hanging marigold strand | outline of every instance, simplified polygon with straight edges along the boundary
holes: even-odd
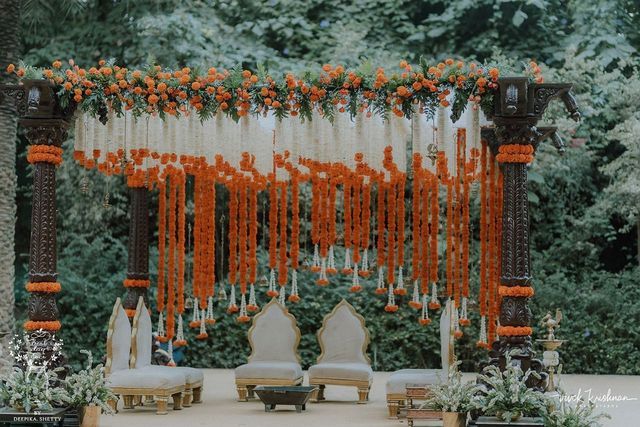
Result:
[[[253,183],[249,183],[249,257],[248,261],[249,267],[249,281],[252,285],[256,282],[257,274],[257,230],[258,224],[257,201],[257,193],[258,191],[257,184],[252,182]],[[293,252],[293,237],[292,239],[292,254]],[[296,254],[296,269],[297,267],[297,252]],[[296,221],[294,218],[293,222],[295,224]],[[291,215],[295,218],[295,214]],[[299,218],[298,220],[298,228],[299,226]]]
[[[361,248],[365,251],[365,255],[368,250],[369,244],[370,222],[371,210],[370,212],[371,198],[371,186],[368,182],[363,186],[362,195],[362,202],[361,215],[362,223],[360,232]],[[363,277],[368,277],[370,273],[368,269],[368,259],[366,266],[364,260],[362,267],[359,271],[359,275]]]
[[[239,183],[238,195],[239,199],[238,210],[238,227],[239,231],[238,238],[239,268],[239,279],[241,295],[245,295],[247,290],[248,269],[247,256],[247,227],[248,223],[247,206],[247,190],[245,178],[243,176]]]
[[[200,194],[202,185],[201,184],[201,178],[199,174],[196,174],[194,181],[194,210],[193,243],[193,264],[192,268],[193,282],[192,281],[193,294],[196,299],[201,299],[200,268],[201,261],[200,258],[200,229],[202,220]],[[196,306],[193,310],[197,310]]]
[[[344,246],[347,251],[350,251],[352,244],[352,204],[351,200],[352,182],[352,178],[349,174],[344,176],[343,195],[344,221]],[[351,274],[352,272],[351,268],[347,266],[341,271],[345,274]]]
[[[169,224],[168,230],[169,236],[168,270],[167,305],[167,339],[172,340],[175,333],[175,321],[174,317],[175,313],[175,264],[176,242],[176,207],[177,185],[175,172],[171,170],[169,173],[170,177],[169,202],[169,214],[168,218]]]
[[[209,229],[209,237],[210,241],[208,258],[210,271],[210,279],[208,283],[206,295],[208,297],[213,297],[215,294],[215,264],[216,258],[215,254],[216,242],[216,223],[215,219],[216,207],[216,196],[215,177],[213,177],[207,181],[209,189],[210,210],[207,215],[210,226]],[[205,301],[201,301],[203,310],[205,306]]]
[[[488,214],[487,189],[487,146],[484,140],[482,142],[480,164],[480,248],[479,271],[479,280],[480,284],[479,297],[479,311],[481,317],[487,317],[487,267],[488,255],[487,238],[488,234],[487,219]],[[484,345],[488,343],[480,342],[479,345]]]
[[[449,298],[453,297],[454,292],[453,275],[453,239],[454,235],[453,228],[453,181],[450,177],[447,181],[447,255],[446,253],[447,261],[446,271],[447,285],[447,295]]]
[[[329,245],[334,246],[337,240],[336,221],[336,204],[337,186],[335,177],[330,177],[329,182],[329,207],[328,205],[329,219],[328,223],[329,231]]]
[[[397,194],[396,187],[397,185],[396,176],[392,174],[387,195],[388,212],[387,219],[387,279],[387,284],[393,284],[395,280],[395,272],[396,252],[395,248],[396,240],[396,202]]]
[[[439,186],[437,176],[432,175],[430,181],[431,185],[430,198],[430,205],[431,209],[430,216],[430,234],[431,238],[429,249],[430,247],[430,280],[434,285],[438,280],[438,246],[439,212],[439,207],[438,190]]]
[[[319,228],[320,256],[322,260],[328,257],[329,235],[328,223],[329,215],[328,178],[325,176],[319,180],[318,190],[319,192]]]
[[[377,251],[377,268],[379,272],[381,276],[381,270],[384,265],[385,259],[385,212],[386,184],[382,176],[378,179],[377,206],[377,231],[376,235]],[[376,293],[380,295],[386,295],[386,288],[378,286],[376,289]]]
[[[280,188],[280,218],[279,222],[280,232],[279,260],[278,277],[278,283],[283,289],[287,282],[287,195],[288,185],[285,181]]]
[[[158,215],[158,280],[157,303],[157,309],[161,314],[164,310],[165,304],[165,259],[166,237],[166,183],[164,180],[158,183],[159,192]]]
[[[180,315],[184,313],[184,296],[185,252],[185,214],[186,192],[186,175],[182,171],[177,175],[178,193],[177,197],[178,217],[178,239],[177,243],[178,257],[178,265],[177,269],[178,279],[178,312]]]
[[[275,173],[269,185],[269,258],[269,265],[270,269],[275,269],[277,265],[277,240],[278,210],[277,185],[275,179]]]
[[[431,184],[433,177],[431,173],[425,170],[425,175],[423,183],[421,206],[421,216],[419,220],[421,223],[421,235],[420,237],[422,249],[421,262],[421,272],[420,276],[421,280],[421,294],[429,294],[429,285],[431,266],[430,257],[429,259],[431,248],[431,236],[433,229],[429,221],[429,199],[434,196],[430,194],[431,190]]]
[[[454,254],[453,268],[454,300],[456,309],[460,307],[462,285],[461,281],[462,275],[462,244],[461,229],[462,193],[462,182],[464,173],[463,152],[461,133],[462,129],[458,129],[456,145],[456,171],[454,193],[454,197],[453,228],[454,232],[453,247]]]
[[[414,153],[412,165],[413,175],[413,187],[412,210],[412,239],[413,243],[412,252],[412,273],[411,278],[414,282],[419,279],[421,274],[421,249],[422,245],[421,222],[421,211],[420,207],[422,202],[422,174],[421,169],[422,157],[420,153]],[[424,283],[422,287],[424,293]]]
[[[404,265],[404,258],[405,226],[405,188],[406,178],[405,174],[399,174],[398,178],[397,205],[397,238],[398,266],[402,268]]]
[[[238,226],[237,222],[238,210],[238,197],[236,183],[232,181],[228,183],[228,188],[230,192],[229,213],[229,280],[230,284],[235,285],[237,282],[237,272],[238,266],[237,266],[238,236]]]
[[[354,177],[352,201],[353,211],[352,217],[353,227],[352,238],[353,256],[353,260],[354,264],[358,264],[360,261],[360,255],[361,225],[361,182],[360,177],[356,176]]]

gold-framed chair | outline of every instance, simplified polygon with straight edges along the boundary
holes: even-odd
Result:
[[[251,348],[251,353],[246,364],[241,365],[235,369],[235,380],[239,401],[246,401],[254,395],[253,390],[257,385],[278,385],[285,386],[302,384],[303,374],[297,349],[300,341],[300,331],[293,316],[276,299],[272,299],[253,319],[252,325],[248,332],[248,338]]]
[[[132,330],[127,315],[122,306],[120,298],[117,298],[109,322],[107,337],[107,360],[105,366],[105,373],[107,384],[116,396],[122,396],[124,401],[124,409],[133,409],[135,396],[153,396],[157,402],[157,415],[167,414],[167,406],[169,397],[173,398],[173,409],[178,410],[182,408],[182,394],[185,388],[184,376],[177,372],[165,372],[150,376],[141,370],[131,369],[129,365],[132,340]],[[110,403],[115,410],[117,407],[117,401]]]
[[[185,407],[190,407],[192,403],[201,403],[202,390],[203,386],[204,378],[202,371],[198,369],[189,367],[174,367],[155,365],[151,365],[152,354],[151,349],[153,336],[153,328],[150,313],[146,306],[142,297],[140,296],[136,309],[133,321],[131,354],[130,361],[130,369],[143,370],[150,375],[167,372],[177,372],[185,377],[185,387],[182,404]]]
[[[322,326],[317,334],[321,352],[316,365],[309,367],[309,384],[319,386],[314,401],[325,400],[324,391],[326,385],[350,386],[358,388],[358,403],[367,403],[373,378],[373,372],[370,365],[370,360],[366,352],[370,341],[369,334],[363,317],[357,313],[353,306],[343,299],[329,314],[324,317]]]
[[[389,417],[394,418],[398,417],[400,410],[407,407],[407,401],[412,398],[407,393],[407,388],[424,389],[424,398],[428,397],[430,387],[443,381],[447,381],[449,369],[454,362],[455,357],[454,350],[454,338],[455,326],[453,322],[454,309],[451,301],[448,301],[445,306],[440,317],[440,329],[441,357],[442,369],[404,369],[394,372],[389,378],[386,385],[386,395]]]

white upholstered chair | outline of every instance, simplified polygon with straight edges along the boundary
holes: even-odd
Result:
[[[248,332],[248,337],[252,352],[247,363],[240,366],[235,369],[236,386],[240,401],[247,401],[249,397],[253,397],[253,389],[259,385],[300,385],[303,380],[303,373],[299,361],[297,350],[300,339],[300,332],[296,324],[295,318],[281,305],[274,298],[254,317],[252,325]]]
[[[155,365],[151,365],[152,353],[152,323],[150,315],[142,297],[140,296],[133,321],[132,343],[130,363],[130,368],[147,372],[152,376],[157,373],[172,372],[177,372],[184,376],[185,380],[185,389],[183,395],[183,406],[190,407],[192,403],[201,403],[201,399],[203,383],[203,374],[201,370],[189,367],[174,367]]]
[[[453,312],[453,307],[451,301],[448,301],[442,312],[440,319],[440,331],[441,357],[442,369],[404,369],[394,372],[389,378],[386,385],[386,395],[388,408],[390,417],[398,417],[399,407],[405,407],[407,398],[406,391],[406,387],[423,387],[428,389],[429,387],[447,380],[450,366],[454,363],[454,354],[453,347],[454,339],[453,334],[455,325],[452,324]]]
[[[370,365],[370,360],[366,353],[369,342],[369,333],[365,326],[365,321],[346,300],[342,300],[323,320],[323,324],[318,333],[318,339],[321,349],[321,354],[317,360],[317,364],[310,367],[308,374],[310,385],[318,385],[318,390],[315,401],[324,400],[324,389],[326,385],[356,386],[358,390],[359,399],[358,403],[364,403],[368,400],[369,392],[373,378],[373,372]]]
[[[182,399],[182,393],[185,387],[185,380],[183,375],[177,372],[168,371],[154,375],[150,375],[142,370],[130,369],[129,364],[132,339],[132,330],[127,316],[118,297],[115,303],[109,323],[107,339],[107,358],[105,369],[107,384],[117,396],[123,396],[125,410],[134,408],[133,397],[143,395],[154,396],[158,403],[156,414],[162,415],[167,413],[167,406],[168,398],[173,397],[173,409],[181,409]],[[112,406],[116,408],[118,402],[111,402]]]

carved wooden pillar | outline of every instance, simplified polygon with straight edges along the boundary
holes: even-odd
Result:
[[[503,177],[503,195],[501,269],[499,292],[501,299],[498,334],[498,340],[492,344],[492,362],[504,369],[506,353],[511,352],[514,362],[519,363],[524,371],[530,369],[540,372],[542,368],[541,362],[533,358],[535,354],[532,347],[532,315],[528,305],[529,298],[533,296],[531,264],[529,242],[529,210],[527,180],[528,163],[532,162],[538,143],[551,135],[555,146],[562,152],[562,142],[552,127],[536,127],[537,123],[552,98],[561,97],[574,120],[579,118],[576,102],[570,94],[571,84],[531,84],[527,78],[514,77],[499,79],[500,90],[493,117],[495,128],[483,134],[490,142],[491,148],[500,164]],[[541,381],[530,377],[530,386],[543,387],[544,375]]]
[[[43,361],[52,366],[62,365],[63,360],[60,354],[53,355],[56,351],[54,342],[55,334],[61,327],[55,296],[62,290],[57,278],[56,225],[56,166],[62,162],[62,142],[66,139],[71,111],[60,109],[54,92],[49,82],[41,80],[26,81],[17,91],[27,95],[26,108],[17,109],[22,118],[19,122],[30,144],[27,159],[33,166],[33,184],[29,271],[29,282],[26,286],[29,293],[28,312],[28,320],[24,326],[30,337],[35,350],[42,353],[44,357]]]
[[[149,277],[149,251],[148,232],[149,226],[148,189],[139,183],[133,184],[130,179],[130,221],[128,251],[128,260],[127,277],[124,283],[127,292],[123,301],[123,306],[129,317],[133,317],[140,296],[144,297],[146,305],[148,306],[147,290],[150,284]]]

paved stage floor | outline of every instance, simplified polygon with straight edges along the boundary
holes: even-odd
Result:
[[[357,394],[356,388],[328,386],[325,394],[328,401],[316,404],[309,403],[305,412],[298,414],[293,407],[278,407],[274,413],[265,413],[263,404],[258,400],[246,402],[236,402],[237,395],[235,390],[233,370],[204,369],[205,385],[202,403],[179,411],[169,410],[169,415],[155,416],[155,406],[138,407],[134,410],[122,410],[115,416],[102,416],[101,426],[108,427],[134,426],[175,427],[209,426],[214,427],[324,427],[358,426],[383,427],[406,426],[406,421],[388,419],[385,396],[385,384],[390,373],[376,371],[370,397],[370,402],[364,405],[356,404]],[[566,393],[587,395],[602,400],[599,404],[601,410],[610,414],[613,418],[604,422],[605,427],[631,427],[640,426],[640,376],[617,376],[563,375],[562,379]],[[636,400],[611,401],[610,397],[620,395]],[[416,426],[426,425],[437,426],[442,423],[416,423]],[[465,374],[470,380],[475,374]],[[609,401],[604,401],[609,392]],[[123,407],[120,400],[119,408]]]

